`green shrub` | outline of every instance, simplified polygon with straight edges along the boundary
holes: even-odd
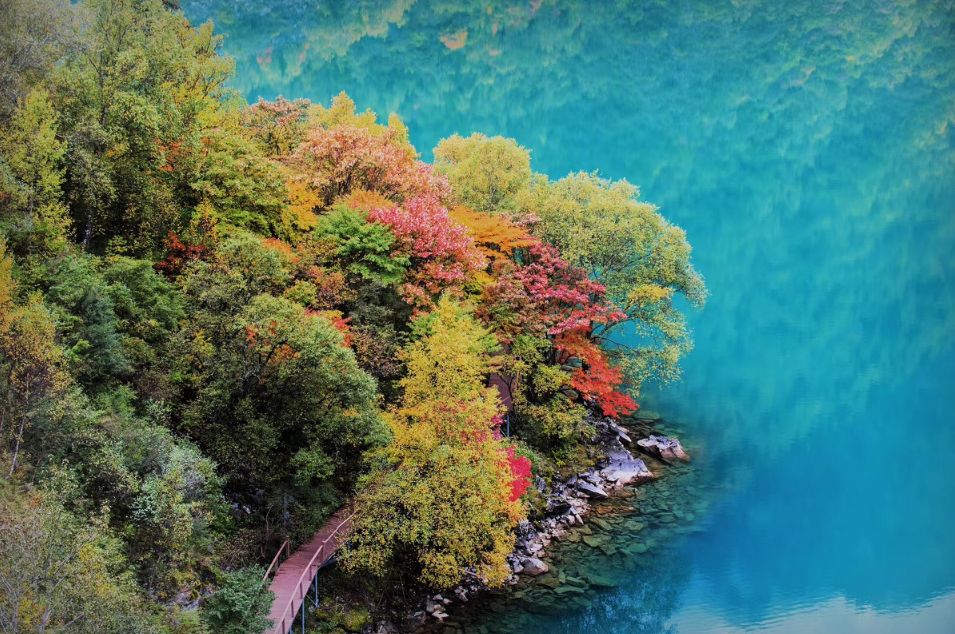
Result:
[[[275,595],[262,586],[261,580],[264,571],[258,566],[221,573],[219,590],[206,601],[201,613],[203,620],[211,631],[220,634],[260,634],[269,627],[270,621],[266,618]]]

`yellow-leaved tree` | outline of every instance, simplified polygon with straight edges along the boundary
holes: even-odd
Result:
[[[348,569],[403,581],[408,577],[429,588],[448,588],[458,583],[470,567],[492,586],[502,584],[509,574],[506,558],[513,545],[512,528],[522,515],[522,504],[512,494],[514,479],[508,461],[507,445],[494,432],[495,420],[502,408],[494,388],[486,388],[486,377],[493,367],[491,353],[497,345],[490,333],[473,319],[467,308],[446,297],[416,325],[420,337],[402,351],[409,373],[402,383],[404,398],[387,417],[395,439],[375,455],[375,466],[357,500],[357,514],[350,544],[342,559]]]

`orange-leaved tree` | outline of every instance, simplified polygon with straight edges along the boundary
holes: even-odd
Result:
[[[529,247],[537,241],[525,228],[500,215],[496,216],[483,212],[476,211],[461,205],[457,205],[450,210],[450,217],[459,224],[465,227],[480,251],[490,260],[512,256],[515,250]]]

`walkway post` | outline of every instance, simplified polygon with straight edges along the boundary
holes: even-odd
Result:
[[[318,582],[317,571],[316,574],[313,579],[314,579],[314,606],[317,610],[319,603],[318,586]]]

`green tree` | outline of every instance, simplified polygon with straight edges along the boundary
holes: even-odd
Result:
[[[160,0],[86,0],[82,6],[84,36],[78,50],[64,57],[52,81],[54,100],[62,116],[62,132],[67,141],[67,175],[64,187],[81,244],[101,247],[118,236],[137,253],[154,253],[169,230],[179,230],[199,198],[190,185],[202,172],[204,139],[214,135],[215,117],[225,93],[224,83],[232,71],[231,61],[217,54],[221,38],[212,34],[211,23],[193,29],[180,13],[168,10]]]
[[[189,327],[181,333],[181,355],[172,366],[172,378],[184,407],[172,415],[178,426],[219,464],[231,491],[262,511],[264,504],[292,505],[299,511],[319,514],[297,527],[305,532],[351,485],[362,466],[362,452],[386,440],[386,431],[377,412],[375,382],[358,367],[353,352],[343,345],[342,335],[328,320],[287,299],[261,294],[237,307],[232,300],[241,290],[242,280],[219,271],[205,280],[225,280],[239,285],[235,292],[214,282],[210,288],[194,279],[187,283],[189,292],[201,294]]]
[[[194,173],[189,181],[191,192],[187,200],[209,204],[224,221],[232,225],[267,235],[279,233],[286,195],[283,177],[278,164],[265,157],[265,150],[240,127],[239,113],[232,108],[214,115],[204,129],[201,146],[197,152]]]
[[[140,429],[145,437],[156,444],[151,448],[128,441],[122,445],[129,469],[140,477],[127,525],[130,556],[147,588],[157,595],[169,597],[186,587],[198,592],[202,585],[200,576],[207,571],[215,560],[217,532],[215,526],[224,510],[221,495],[221,482],[213,462],[205,457],[191,444],[175,440],[165,428],[142,425]],[[161,463],[135,460],[137,449]]]
[[[525,440],[542,449],[559,449],[579,439],[580,432],[589,430],[585,420],[587,410],[570,397],[570,373],[564,368],[553,363],[554,351],[551,342],[544,338],[523,334],[515,337],[505,358],[502,374],[510,377],[511,391],[513,402],[512,429]]]
[[[328,242],[333,251],[336,263],[350,273],[385,286],[397,284],[403,280],[405,271],[411,262],[406,256],[393,255],[395,237],[387,227],[381,224],[367,222],[361,213],[339,204],[329,214],[322,216],[314,233],[316,239]]]
[[[261,634],[269,627],[270,621],[266,618],[275,595],[262,586],[263,569],[252,567],[234,571],[224,572],[220,575],[220,587],[202,606],[201,615],[203,620],[212,632],[227,634]]]
[[[441,141],[434,150],[436,170],[448,177],[454,195],[459,202],[476,210],[494,213],[515,211],[515,196],[527,186],[531,180],[530,155],[528,150],[518,145],[514,140],[501,137],[488,137],[477,132],[466,138],[456,134]]]
[[[64,390],[69,378],[65,370],[65,358],[55,341],[55,328],[50,314],[38,296],[32,294],[24,304],[16,304],[13,294],[12,262],[5,252],[5,245],[0,241],[0,333],[0,433],[4,454],[9,453],[9,467],[4,463],[4,473],[8,478],[16,472],[25,435],[33,431],[29,428],[44,408],[49,407]]]
[[[53,496],[35,492],[20,492],[10,485],[0,481],[0,588],[0,630],[11,633],[25,632],[66,631],[84,633],[111,633],[161,631],[162,625],[141,599],[118,548],[118,543],[99,522],[85,524],[67,512]]]
[[[0,24],[0,121],[4,123],[31,90],[47,78],[57,60],[75,43],[78,33],[75,29],[76,5],[58,0],[0,0],[0,15],[4,16]]]
[[[128,376],[132,368],[124,346],[124,338],[115,308],[112,289],[97,267],[97,260],[90,256],[78,254],[45,262],[31,272],[39,286],[46,288],[45,300],[56,319],[58,333],[73,374],[84,387],[91,391],[108,387],[112,383]]]
[[[156,272],[149,261],[117,256],[104,259],[101,263],[101,272],[116,320],[116,328],[122,337],[121,342],[123,354],[130,366],[130,377],[140,394],[149,396],[156,381],[154,370],[170,338],[179,328],[181,320],[185,317],[184,300],[178,289],[164,277]]]
[[[76,389],[64,392],[57,415],[35,420],[33,433],[24,438],[26,454],[31,458],[34,477],[58,495],[69,511],[79,517],[100,517],[122,540],[124,551],[142,586],[152,597],[167,600],[185,591],[198,595],[213,566],[217,565],[223,532],[229,526],[216,467],[190,443],[174,436],[168,429],[158,424],[168,417],[159,403],[146,405],[147,417],[136,414],[134,393],[127,389],[116,389],[91,401]]]
[[[522,212],[536,215],[540,220],[535,230],[541,238],[557,247],[565,259],[589,272],[592,278],[606,287],[607,298],[627,315],[627,319],[597,331],[605,346],[614,353],[615,360],[626,372],[631,388],[637,391],[645,379],[672,380],[679,376],[679,360],[693,345],[682,313],[674,301],[680,294],[696,307],[702,305],[707,297],[704,281],[691,264],[691,248],[682,229],[668,222],[653,205],[640,201],[637,188],[625,181],[612,182],[587,173],[577,173],[552,183],[540,175],[517,199]]]

